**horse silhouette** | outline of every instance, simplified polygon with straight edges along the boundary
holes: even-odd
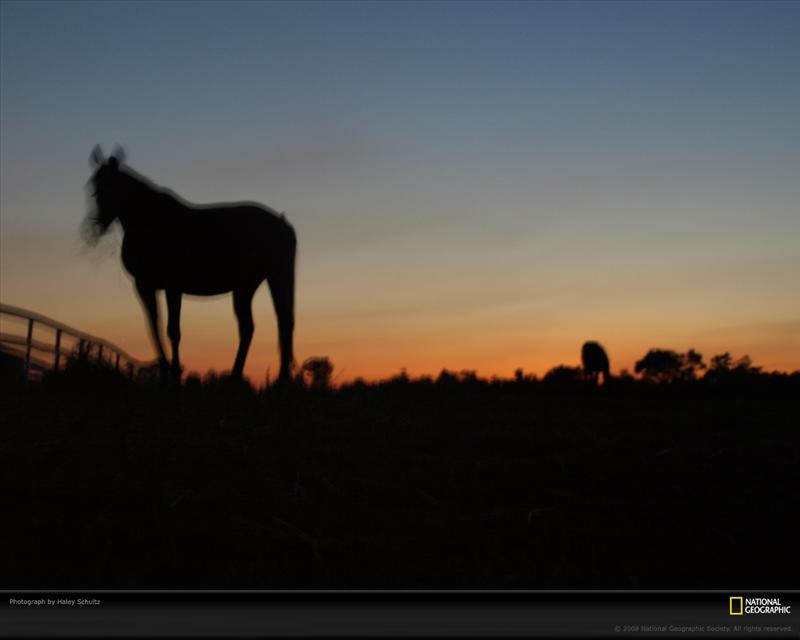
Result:
[[[599,343],[592,341],[583,343],[581,353],[584,376],[595,384],[599,384],[599,376],[602,372],[604,385],[610,380],[610,369],[608,357],[603,347]]]
[[[245,361],[254,331],[251,303],[257,289],[265,279],[271,292],[278,323],[281,362],[278,383],[289,382],[293,365],[294,295],[296,236],[293,228],[284,217],[266,206],[252,202],[222,203],[207,205],[191,204],[167,189],[158,186],[121,163],[124,159],[121,148],[105,161],[101,148],[96,146],[89,157],[94,173],[90,181],[96,208],[87,216],[89,239],[97,241],[117,219],[123,230],[121,257],[123,265],[132,277],[148,321],[150,332],[162,369],[170,367],[160,337],[157,291],[165,290],[168,310],[167,334],[172,346],[172,372],[179,379],[181,374],[179,356],[181,303],[183,294],[209,296],[231,292],[239,333],[239,345],[231,373],[233,378],[241,378]]]

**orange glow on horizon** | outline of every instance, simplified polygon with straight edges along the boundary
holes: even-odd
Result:
[[[334,365],[333,382],[339,384],[359,378],[374,382],[405,372],[413,378],[438,375],[444,368],[452,372],[475,371],[482,378],[511,378],[517,368],[540,377],[557,365],[580,366],[580,347],[585,340],[598,340],[610,356],[612,373],[633,372],[635,363],[651,348],[665,348],[683,352],[693,348],[703,354],[706,364],[712,356],[728,351],[735,357],[748,356],[765,371],[793,371],[799,368],[800,344],[798,323],[789,322],[703,330],[652,330],[662,338],[651,338],[644,329],[617,325],[620,321],[617,317],[603,330],[593,332],[564,320],[542,327],[527,326],[516,317],[498,317],[493,324],[484,316],[454,318],[450,326],[446,318],[419,320],[408,319],[401,325],[391,313],[358,323],[346,318],[299,317],[294,356],[299,366],[307,357],[328,357]],[[183,308],[181,354],[185,372],[203,375],[212,370],[221,373],[230,370],[237,346],[236,326],[228,299],[222,298],[209,303],[194,304],[191,298]],[[81,320],[79,310],[61,310],[59,320],[115,343],[143,361],[153,358],[153,350],[145,326],[145,319],[132,298],[122,314],[92,319],[91,313]],[[262,294],[257,304],[256,330],[244,373],[256,387],[264,385],[268,374],[273,381],[279,372],[276,324],[268,296]],[[2,332],[20,332],[4,319]]]
[[[748,354],[755,364],[766,370],[792,371],[797,369],[798,344],[789,334],[796,328],[791,324],[779,330],[773,327],[696,332],[694,339],[684,332],[658,340],[628,330],[590,334],[549,330],[537,336],[535,330],[481,331],[469,326],[409,331],[408,335],[387,331],[380,322],[336,334],[337,326],[309,325],[301,319],[295,346],[295,356],[298,366],[308,357],[329,357],[334,366],[333,380],[338,384],[360,378],[371,381],[389,378],[405,370],[413,379],[425,375],[436,377],[444,369],[455,372],[474,369],[480,377],[512,378],[517,367],[540,378],[551,368],[559,365],[580,366],[580,347],[585,340],[596,339],[607,349],[615,375],[624,369],[632,373],[636,362],[652,347],[686,351],[691,347],[702,353],[706,362],[714,355],[728,351],[736,358]],[[189,304],[185,309],[181,354],[186,373],[204,375],[211,370],[221,373],[230,369],[238,343],[233,314],[199,318]],[[278,370],[277,333],[273,316],[263,316],[257,320],[257,329],[248,357],[245,373],[253,384],[261,387],[269,374],[274,381]],[[153,352],[142,317],[132,317],[101,334],[140,358],[151,359]]]

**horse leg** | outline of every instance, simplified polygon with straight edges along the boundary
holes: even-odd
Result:
[[[268,278],[268,282],[272,296],[278,322],[278,326],[281,360],[280,371],[277,384],[287,384],[291,378],[291,371],[294,359],[293,352],[294,306],[294,283],[293,272],[280,277],[272,276]]]
[[[167,364],[167,360],[160,337],[158,308],[155,289],[137,280],[135,284],[136,289],[146,313],[150,334],[158,355],[159,363],[162,368],[166,368]]]
[[[176,380],[180,380],[181,374],[181,368],[179,360],[179,345],[181,336],[180,329],[180,319],[182,296],[182,292],[172,289],[166,289],[166,296],[168,312],[167,334],[170,340],[172,349],[172,374]]]
[[[236,357],[231,374],[232,378],[241,378],[242,376],[244,365],[254,331],[254,325],[251,306],[254,293],[256,288],[251,287],[244,289],[235,289],[233,292],[233,299],[234,311],[237,319],[240,342]]]

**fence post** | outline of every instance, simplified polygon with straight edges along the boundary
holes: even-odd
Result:
[[[92,358],[93,347],[97,347],[96,359],[111,365],[112,359],[115,370],[125,370],[132,379],[138,370],[138,366],[114,345],[99,339],[96,343],[91,336],[72,329],[46,317],[0,303],[0,314],[15,316],[27,322],[26,338],[23,343],[18,334],[10,337],[9,342],[13,345],[18,357],[21,356],[25,377],[29,379],[32,368],[37,372],[47,365],[33,357],[33,349],[53,353],[52,369],[59,372],[62,367],[63,338],[64,334],[68,336],[72,345],[69,350],[74,353],[75,348],[73,339],[78,339],[77,350],[79,358]],[[41,343],[34,344],[34,323],[39,323],[55,331],[55,340],[52,348]],[[24,347],[20,355],[19,345]],[[73,356],[67,355],[66,360]]]
[[[34,320],[32,318],[28,320],[28,325],[26,343],[26,348],[24,365],[25,369],[26,377],[28,376],[30,367],[30,363],[32,344],[32,340]]]
[[[60,328],[56,330],[55,344],[54,355],[54,370],[59,372],[60,362],[60,352],[62,331]]]

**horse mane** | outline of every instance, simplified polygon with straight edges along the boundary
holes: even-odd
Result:
[[[125,181],[135,199],[151,203],[156,200],[160,207],[169,207],[173,206],[188,207],[192,206],[190,203],[168,188],[158,185],[148,178],[126,166],[119,169],[119,175],[124,176]]]
[[[262,203],[250,200],[220,203],[198,204],[189,201],[170,189],[157,184],[145,176],[127,166],[119,169],[120,173],[128,178],[128,184],[132,186],[136,195],[146,201],[157,200],[160,207],[181,207],[198,211],[217,208],[221,206],[253,206],[266,211],[273,215],[287,225],[291,226],[284,211],[280,211]]]
[[[174,212],[191,210],[197,212],[222,206],[255,206],[271,214],[288,228],[293,229],[285,214],[263,204],[250,201],[208,204],[195,204],[180,196],[172,190],[157,184],[150,179],[126,165],[118,167],[116,175],[119,182],[117,188],[123,191],[129,206],[142,212],[147,211],[169,215]],[[117,218],[116,211],[104,211],[97,207],[85,218],[83,230],[84,240],[91,245],[95,245],[109,230]]]

